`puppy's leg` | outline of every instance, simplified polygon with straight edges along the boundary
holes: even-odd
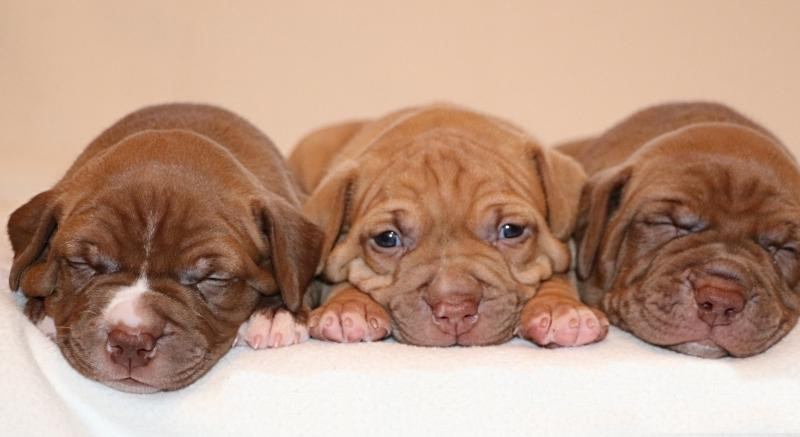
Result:
[[[333,290],[326,303],[312,311],[309,317],[309,330],[312,337],[322,340],[341,342],[376,341],[388,336],[390,332],[390,319],[388,313],[376,302],[370,297],[348,284],[343,284]]]
[[[607,335],[609,322],[605,314],[582,303],[579,298],[577,290],[573,283],[564,275],[557,275],[542,284],[536,295],[525,306],[522,312],[518,335],[542,346],[580,346],[601,340]]]
[[[254,349],[262,349],[288,346],[306,341],[309,337],[306,325],[295,315],[284,308],[273,306],[268,306],[255,310],[248,320],[240,326],[237,336],[232,346],[249,346]]]
[[[40,331],[50,339],[55,341],[57,333],[56,327],[52,318],[46,314],[44,306],[44,299],[42,298],[30,297],[26,303],[24,310],[30,321],[34,323]]]

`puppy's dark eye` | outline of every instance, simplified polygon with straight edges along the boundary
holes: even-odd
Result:
[[[499,231],[499,239],[514,239],[519,237],[523,235],[525,228],[519,225],[511,223],[507,223],[500,226]]]
[[[401,245],[400,235],[396,232],[392,230],[388,230],[390,231],[385,231],[373,237],[373,240],[376,245],[382,248],[393,248]]]

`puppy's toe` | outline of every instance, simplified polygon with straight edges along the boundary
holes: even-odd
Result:
[[[580,326],[575,345],[582,345],[591,343],[602,340],[607,335],[609,322],[605,314],[598,310],[587,306],[582,306],[577,309],[580,316]]]
[[[373,303],[365,307],[366,314],[367,330],[366,341],[376,341],[388,337],[391,332],[391,322],[387,311],[379,305]]]
[[[239,329],[237,337],[233,346],[248,346],[254,349],[262,349],[268,347],[268,343],[269,335],[272,324],[272,315],[260,311],[252,314],[248,321],[242,324]]]
[[[349,343],[354,342],[379,340],[389,335],[390,329],[388,313],[378,304],[366,299],[339,299],[313,311],[309,323],[310,335],[315,338],[323,340]]]
[[[577,340],[579,335],[581,323],[580,316],[576,308],[570,304],[562,304],[556,306],[553,311],[552,338],[554,345],[561,346],[573,346],[577,345]]]
[[[288,311],[284,309],[264,310],[255,312],[246,323],[240,327],[234,346],[248,346],[254,349],[262,349],[286,346],[299,343],[308,339],[308,332],[306,327],[301,323]]]
[[[547,345],[553,341],[552,337],[551,326],[552,322],[551,309],[548,305],[539,305],[528,314],[523,320],[522,325],[521,333],[523,337],[528,339],[539,345]]]
[[[366,339],[368,328],[365,309],[364,305],[359,302],[350,301],[344,303],[341,318],[341,324],[343,335],[343,342],[357,342]]]
[[[312,337],[321,340],[342,342],[343,336],[341,322],[339,316],[341,309],[341,305],[333,303],[316,309],[312,312],[309,321],[309,332]]]
[[[577,301],[566,299],[541,299],[537,302],[531,302],[523,312],[520,329],[521,336],[530,340],[538,345],[551,347],[578,346],[598,341],[604,338],[608,330],[608,320],[601,311],[591,308]]]
[[[269,347],[282,347],[300,343],[308,339],[308,331],[305,325],[298,322],[294,315],[284,309],[279,309],[275,314],[272,323],[267,343]]]

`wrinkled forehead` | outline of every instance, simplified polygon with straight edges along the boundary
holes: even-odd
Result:
[[[782,146],[773,142],[770,138],[750,129],[723,125],[711,125],[690,129],[685,129],[657,138],[632,157],[633,172],[628,191],[631,196],[646,198],[659,197],[664,198],[675,197],[707,207],[714,206],[725,209],[736,207],[752,209],[757,204],[763,207],[782,205],[797,207],[800,190],[800,173],[794,160]]]
[[[539,211],[545,211],[545,198],[540,179],[533,162],[520,151],[519,156],[513,156],[514,149],[507,150],[483,146],[457,136],[439,136],[410,143],[382,165],[374,164],[362,174],[354,204],[354,216],[359,217],[376,208],[392,209],[425,208],[424,215],[446,219],[475,215],[488,208],[495,208],[508,204],[524,204]]]
[[[113,263],[122,271],[139,271],[144,268],[152,270],[172,270],[182,265],[191,264],[202,258],[222,258],[233,260],[240,258],[244,242],[261,240],[243,238],[250,230],[234,216],[224,218],[203,204],[175,194],[165,195],[141,188],[113,190],[84,200],[73,207],[59,228],[56,238],[56,246],[67,256],[87,258],[97,257]],[[252,247],[253,253],[259,249]]]

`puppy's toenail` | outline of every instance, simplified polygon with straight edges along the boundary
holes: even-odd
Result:
[[[378,329],[379,325],[377,319],[373,318],[371,318],[369,322],[371,327],[374,329]]]
[[[348,318],[344,318],[342,322],[342,326],[346,327],[350,327],[354,324],[353,323],[352,319]]]

